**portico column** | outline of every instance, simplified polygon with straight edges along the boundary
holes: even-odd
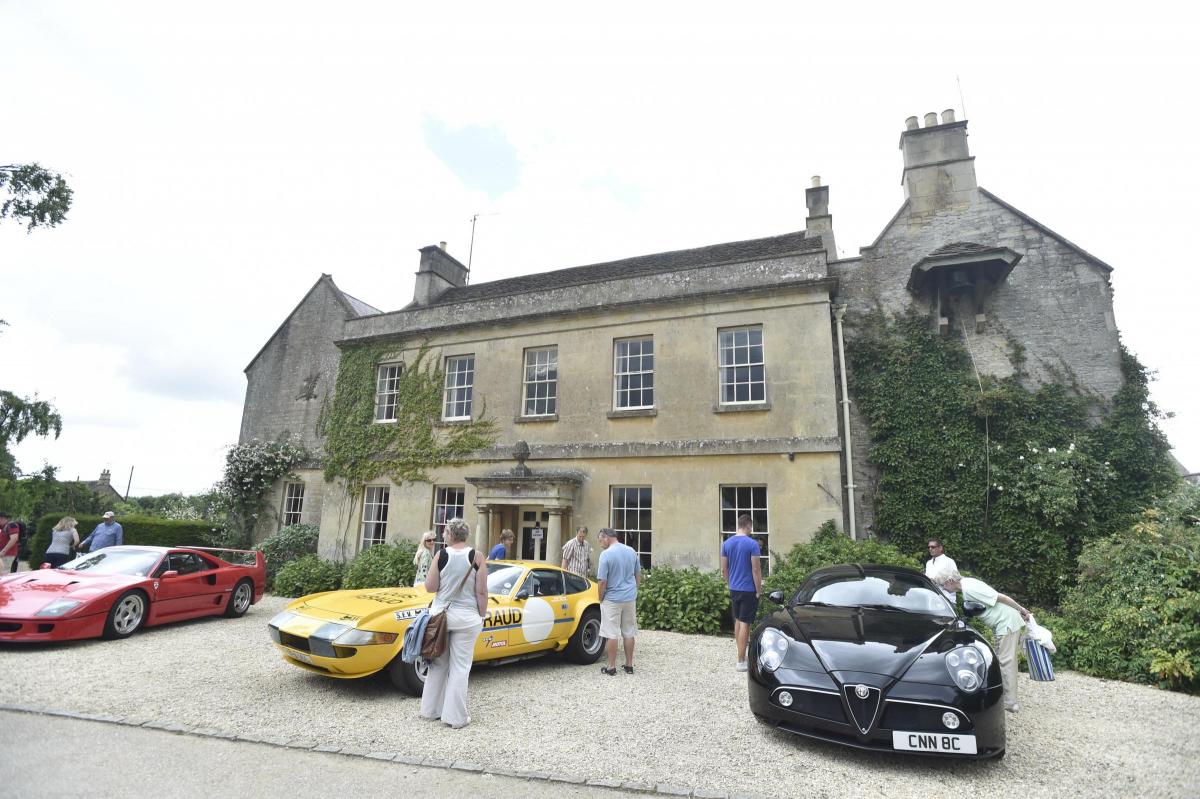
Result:
[[[549,517],[546,546],[546,561],[556,563],[561,562],[562,548],[562,517],[564,512],[564,508],[548,508]]]
[[[477,515],[474,549],[481,552],[486,556],[491,528],[491,505],[476,505]]]

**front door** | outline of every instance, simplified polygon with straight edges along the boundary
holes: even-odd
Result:
[[[546,542],[545,538],[550,514],[540,506],[526,507],[520,508],[520,530],[519,535],[521,558],[528,560],[542,560]]]

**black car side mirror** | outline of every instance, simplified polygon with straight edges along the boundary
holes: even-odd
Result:
[[[964,615],[969,618],[972,618],[978,616],[984,612],[986,608],[983,604],[975,601],[964,601],[962,606]]]
[[[529,597],[529,593],[526,589],[522,589],[517,593],[516,598],[518,600],[527,600]]]
[[[776,604],[783,605],[785,600],[783,591],[776,590],[768,594],[767,599]]]

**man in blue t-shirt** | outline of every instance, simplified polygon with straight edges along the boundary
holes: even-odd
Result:
[[[501,533],[500,540],[489,552],[487,560],[499,560],[507,558],[507,547],[515,542],[515,535],[510,529],[503,529]]]
[[[621,638],[623,642],[625,661],[622,668],[626,674],[633,674],[633,659],[636,631],[636,596],[642,580],[641,565],[637,552],[617,539],[617,534],[609,528],[602,528],[599,532],[600,545],[603,549],[599,559],[597,575],[599,597],[601,601],[601,622],[600,635],[606,640],[607,667],[601,667],[602,674],[616,675],[617,637]]]
[[[753,522],[749,515],[744,514],[738,518],[736,534],[725,541],[721,549],[721,561],[722,575],[729,585],[737,651],[736,671],[747,671],[746,654],[750,628],[756,617],[762,589],[762,581],[760,560],[761,549],[756,540],[751,537]]]

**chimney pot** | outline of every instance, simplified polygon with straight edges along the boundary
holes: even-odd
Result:
[[[938,115],[934,112],[925,113],[924,120],[924,126],[927,127],[938,126]]]
[[[447,246],[447,242],[443,241],[439,242],[439,248],[444,251],[445,251]]]
[[[955,113],[953,109],[947,109],[942,112],[941,118],[942,124],[950,124],[955,122]]]
[[[811,179],[811,184],[813,188],[819,188],[821,185],[821,180],[819,175],[814,175]]]
[[[913,130],[918,129],[919,125],[918,117],[914,116],[909,116],[905,121],[905,126],[907,130]]]

